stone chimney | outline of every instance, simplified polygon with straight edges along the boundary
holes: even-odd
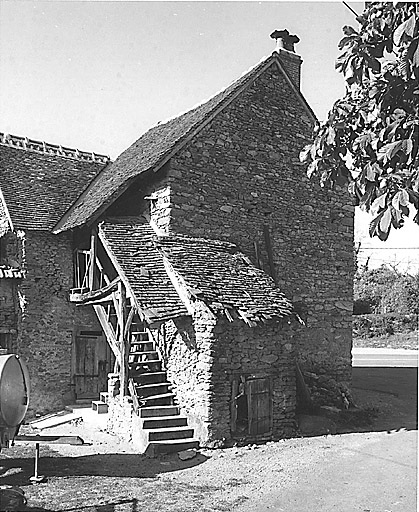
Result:
[[[300,56],[295,53],[294,45],[300,41],[299,37],[295,35],[291,35],[285,28],[284,30],[275,30],[270,36],[271,38],[276,40],[276,46],[275,51],[279,56],[282,64],[290,79],[291,79],[298,89],[300,89],[300,81],[302,60]]]

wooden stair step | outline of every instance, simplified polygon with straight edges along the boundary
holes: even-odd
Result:
[[[169,427],[157,429],[151,429],[147,431],[149,442],[166,440],[185,439],[192,438],[194,432],[193,428],[184,426],[182,427]]]
[[[128,355],[130,356],[128,357],[135,357],[140,356],[143,358],[144,356],[152,360],[156,360],[158,357],[158,353],[154,350],[150,351],[130,351]],[[149,360],[147,359],[142,359],[145,360]]]
[[[143,405],[145,406],[158,405],[172,405],[174,402],[175,395],[172,393],[165,393],[163,394],[155,395],[144,397],[139,397],[139,401],[145,404]]]
[[[142,398],[153,396],[158,396],[169,393],[169,389],[171,384],[167,382],[162,383],[158,383],[143,385],[136,385],[135,387],[137,395]]]
[[[148,368],[150,372],[157,372],[161,370],[162,365],[162,361],[160,360],[146,360],[148,361],[130,362],[129,365],[129,369],[134,371],[137,370],[138,372],[138,368]]]
[[[138,412],[139,416],[143,418],[159,417],[163,417],[179,415],[179,407],[175,405],[162,405],[160,406],[150,406],[142,407]]]
[[[175,416],[168,416],[156,417],[144,418],[142,424],[142,429],[152,429],[152,430],[161,428],[178,427],[187,426],[187,418],[183,416],[177,415]]]
[[[130,373],[130,378],[132,378],[136,384],[149,384],[155,383],[162,382],[166,381],[167,377],[166,372],[162,371],[158,372],[151,372],[141,373],[135,374],[135,370]]]
[[[189,439],[178,439],[174,440],[154,441],[150,442],[145,452],[146,455],[150,457],[154,457],[160,454],[170,453],[182,451],[188,449],[199,449],[199,441],[193,438]]]

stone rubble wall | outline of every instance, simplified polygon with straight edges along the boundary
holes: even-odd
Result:
[[[354,209],[346,192],[342,188],[332,192],[324,190],[306,178],[305,169],[299,162],[299,152],[311,135],[312,120],[276,67],[272,66],[220,113],[172,159],[169,174],[171,211],[170,232],[232,241],[256,263],[255,244],[257,244],[261,266],[269,273],[270,269],[265,237],[267,228],[270,235],[276,278],[281,289],[295,305],[307,327],[296,340],[303,369],[325,371],[336,380],[349,380],[351,373],[353,249],[353,221]]]
[[[207,440],[210,426],[209,412],[211,391],[211,376],[213,361],[213,331],[217,321],[214,315],[201,303],[197,302],[197,311],[193,319],[189,317],[183,317],[165,323],[157,332],[153,333],[166,368],[169,382],[173,385],[173,390],[177,398],[182,414],[187,415],[189,425],[194,428],[196,437],[203,441]]]
[[[188,424],[194,428],[196,437],[204,444],[223,439],[228,440],[232,438],[231,425],[232,381],[236,376],[255,374],[268,376],[271,380],[273,388],[273,437],[278,438],[289,436],[295,431],[296,387],[295,380],[295,358],[293,336],[293,330],[286,321],[262,324],[252,328],[239,319],[231,323],[227,319],[217,318],[205,307],[197,303],[198,310],[193,319],[185,318],[167,322],[154,334],[167,369],[168,379],[173,385],[173,390],[183,413],[188,417]]]
[[[211,387],[212,392],[210,412],[211,426],[209,433],[209,439],[231,439],[231,431],[232,380],[242,375],[247,376],[268,377],[272,383],[273,417],[272,438],[277,439],[291,436],[295,431],[296,387],[295,373],[294,324],[285,319],[281,321],[271,321],[259,324],[255,327],[250,327],[240,320],[236,320],[231,323],[225,318],[221,318],[213,331],[216,338],[214,346],[214,362],[212,366]]]
[[[74,336],[78,325],[93,330],[100,329],[91,306],[79,307],[69,302],[69,292],[73,285],[72,236],[70,232],[58,235],[37,231],[28,231],[21,234],[19,242],[23,266],[27,271],[27,279],[22,279],[18,287],[19,301],[19,311],[17,325],[18,338],[16,348],[17,352],[27,363],[30,375],[31,397],[28,415],[41,414],[62,409],[64,405],[74,401],[74,390],[72,380],[72,350]]]

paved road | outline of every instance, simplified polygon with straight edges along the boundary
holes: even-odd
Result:
[[[333,436],[320,436],[306,440],[308,449],[316,445],[315,457],[304,460],[304,453],[301,459],[301,466],[290,485],[279,480],[277,489],[264,495],[262,500],[251,500],[238,508],[236,512],[417,512],[417,368],[367,368],[359,367],[353,369],[353,384],[357,391],[372,400],[370,405],[379,407],[381,416],[368,432],[353,433]]]
[[[416,350],[393,349],[377,348],[355,348],[352,350],[353,362],[353,367],[418,367],[418,351]]]

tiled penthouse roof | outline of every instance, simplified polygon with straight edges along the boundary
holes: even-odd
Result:
[[[191,294],[202,300],[214,311],[224,312],[229,317],[236,314],[243,320],[250,325],[276,317],[282,317],[292,314],[292,305],[275,285],[273,279],[263,271],[255,267],[247,257],[239,251],[235,245],[227,242],[178,235],[157,238],[156,245],[168,259],[178,273],[183,277]]]
[[[151,320],[162,320],[188,314],[168,276],[163,261],[164,255],[177,273],[184,281],[190,294],[206,303],[215,312],[221,312],[229,318],[237,316],[250,325],[276,317],[283,317],[291,314],[292,306],[267,274],[253,265],[234,245],[226,242],[177,235],[157,237],[148,225],[140,223],[137,218],[123,221],[106,221],[101,224],[99,234],[114,255],[128,280],[137,299]]]
[[[0,279],[2,278],[19,279],[26,277],[26,271],[19,268],[12,267],[8,265],[0,265]]]
[[[64,154],[44,152],[29,145],[23,146],[8,142],[3,138],[0,142],[0,187],[15,229],[51,230],[89,183],[103,167],[103,161],[97,162]]]
[[[103,241],[112,252],[129,282],[135,296],[140,306],[150,321],[165,320],[188,314],[186,309],[173,286],[166,272],[163,261],[153,242],[154,232],[148,224],[142,223],[137,219],[133,220],[127,219],[126,220],[106,221],[99,225],[99,235]]]
[[[186,140],[220,109],[224,106],[247,84],[257,77],[259,72],[268,67],[278,58],[275,52],[273,55],[265,59],[225,89],[204,103],[181,115],[151,128],[126,150],[108,167],[99,176],[79,199],[66,217],[57,224],[55,232],[72,228],[85,222],[95,215],[97,210],[112,202],[129,184],[130,180],[150,169],[158,170],[173,153],[179,149]]]

